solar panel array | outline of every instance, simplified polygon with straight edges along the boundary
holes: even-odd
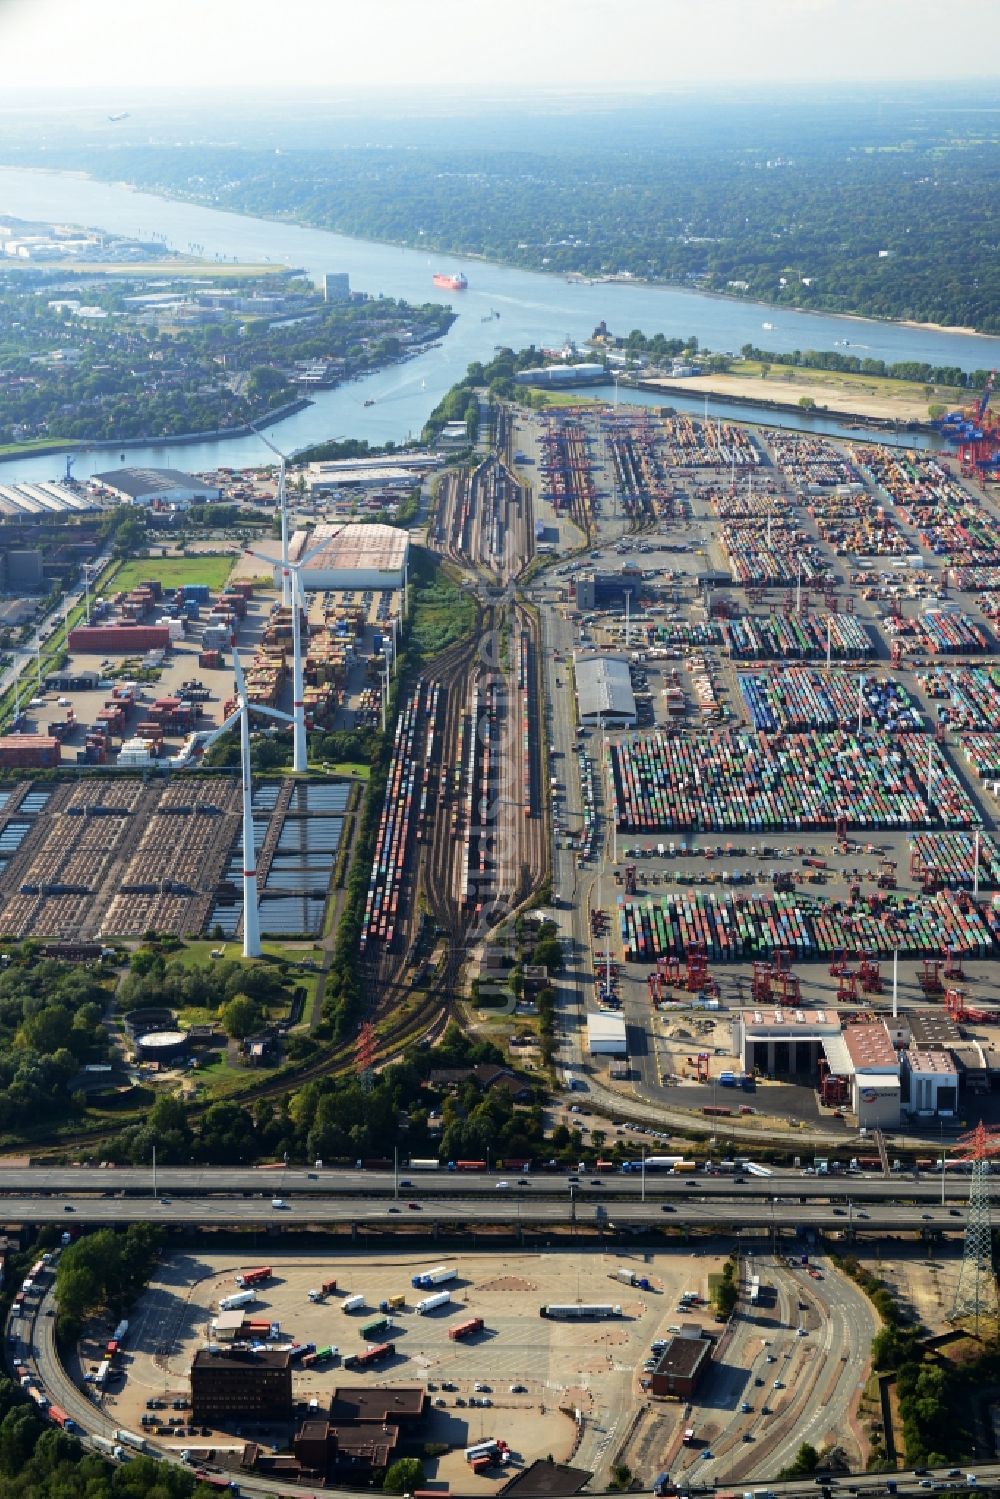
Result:
[[[254,850],[257,856],[261,933],[276,936],[316,936],[321,932],[328,890],[343,832],[344,817],[351,789],[347,783],[289,785],[279,782],[264,782],[255,788],[253,799]],[[235,895],[218,897],[208,919],[209,933],[219,928],[226,938],[236,937],[242,922],[242,825],[236,837],[224,878],[235,886]]]

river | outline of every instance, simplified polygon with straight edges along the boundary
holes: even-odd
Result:
[[[302,268],[316,281],[326,272],[348,272],[355,291],[453,303],[460,315],[440,346],[409,362],[317,396],[313,404],[269,429],[269,438],[287,453],[333,437],[352,436],[379,443],[418,434],[429,411],[474,360],[488,360],[496,346],[556,345],[588,337],[603,318],[612,331],[697,337],[703,347],[733,352],[749,341],[779,353],[797,348],[830,349],[848,339],[851,351],[892,362],[910,360],[975,369],[1000,365],[1000,338],[773,308],[677,288],[613,283],[585,284],[462,258],[434,255],[166,199],[73,174],[0,167],[0,212],[24,219],[80,224],[127,236],[162,237],[168,247],[185,252],[194,243],[208,259],[282,263]],[[223,466],[238,468],[268,461],[268,449],[254,435],[196,443],[123,445],[129,463],[202,470]],[[62,459],[49,454],[3,465],[10,478],[50,477],[62,470]],[[120,451],[99,448],[78,454],[73,473],[80,478],[117,465]],[[813,432],[854,435],[833,419],[795,414],[781,422]],[[698,398],[628,392],[628,400],[700,411],[704,405]],[[470,286],[464,293],[442,293],[430,284],[434,270],[466,273]],[[711,413],[775,423],[774,413],[715,400]]]

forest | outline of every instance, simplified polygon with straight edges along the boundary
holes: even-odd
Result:
[[[877,99],[861,93],[819,100],[781,98],[749,103],[706,98],[557,114],[526,106],[519,119],[377,123],[364,146],[348,133],[298,131],[283,148],[280,172],[272,150],[255,143],[242,146],[68,143],[57,152],[61,164],[217,207],[295,221],[428,250],[455,251],[536,270],[669,282],[780,305],[1000,331],[1000,277],[993,206],[1000,163],[1000,139],[988,111],[951,95],[921,98],[880,92]],[[7,158],[24,165],[35,159],[30,143],[7,146]]]

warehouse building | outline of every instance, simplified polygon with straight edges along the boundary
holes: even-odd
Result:
[[[275,1422],[290,1419],[293,1413],[292,1390],[292,1369],[290,1353],[267,1350],[219,1349],[211,1347],[199,1349],[195,1354],[190,1370],[192,1411],[192,1419],[199,1424],[217,1425],[238,1419]]]
[[[641,576],[624,572],[604,574],[594,572],[585,575],[575,580],[575,596],[577,608],[584,611],[597,609],[618,608],[624,609],[626,598],[630,599],[630,608],[637,608],[642,586]]]
[[[588,1048],[589,1055],[601,1055],[623,1057],[627,1055],[626,1023],[623,1016],[600,1012],[589,1014],[587,1018]]]
[[[550,366],[532,368],[514,374],[514,382],[518,384],[551,388],[564,388],[609,383],[611,376],[603,364],[581,363],[579,364],[557,364]]]
[[[90,483],[102,487],[121,503],[148,506],[158,509],[186,509],[191,503],[202,503],[218,500],[221,492],[218,486],[209,485],[182,471],[156,468],[128,467],[95,475]]]
[[[853,1068],[851,1106],[859,1128],[897,1128],[900,1122],[901,1098],[900,1063],[892,1038],[884,1024],[856,1024],[846,1026],[843,1035]]]
[[[685,1332],[671,1338],[661,1355],[651,1377],[652,1393],[659,1398],[672,1397],[687,1400],[692,1398],[698,1385],[711,1365],[712,1341],[698,1328],[692,1328],[692,1336]]]
[[[840,1015],[834,1009],[806,1010],[797,1008],[744,1009],[736,1023],[735,1049],[739,1053],[744,1071],[774,1077],[815,1076],[821,1056],[826,1055],[833,1071],[838,1073],[843,1070],[828,1053],[836,1052],[841,1033]]]
[[[912,1047],[902,1053],[902,1094],[905,1106],[911,1117],[931,1117],[952,1118],[958,1107],[958,1066],[950,1054],[943,1050]]]
[[[303,567],[300,576],[305,590],[397,590],[403,587],[407,567],[409,540],[406,531],[384,524],[357,523],[340,525],[319,525],[312,532],[297,531],[290,540],[289,553],[292,562],[311,552],[316,552]],[[276,586],[280,583],[280,565],[274,569]]]
[[[608,655],[596,655],[577,659],[575,663],[575,672],[579,722],[588,726],[635,727],[637,712],[628,663],[624,656]]]

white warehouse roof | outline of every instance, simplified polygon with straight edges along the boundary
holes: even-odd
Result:
[[[627,1056],[626,1024],[623,1016],[600,1012],[589,1014],[587,1018],[588,1042],[588,1050],[590,1054],[598,1054],[620,1056]]]
[[[386,524],[322,524],[310,532],[297,531],[289,543],[289,555],[293,562],[306,553],[319,549],[304,566],[302,576],[303,586],[315,588],[351,586],[351,575],[382,582],[387,586],[401,586],[410,540],[406,531]]]
[[[627,660],[621,656],[603,655],[577,659],[575,669],[580,721],[604,722],[609,721],[636,723],[636,704]]]

